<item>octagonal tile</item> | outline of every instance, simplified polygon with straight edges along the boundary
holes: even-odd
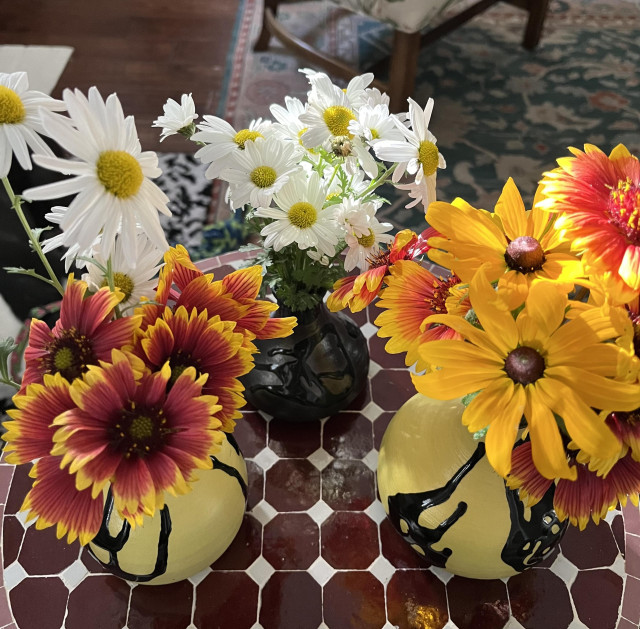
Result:
[[[247,466],[248,480],[247,510],[250,510],[264,498],[264,470],[259,465],[252,461],[245,461]]]
[[[371,359],[387,368],[406,369],[405,362],[405,353],[391,354],[386,351],[385,346],[389,340],[388,338],[382,338],[376,335],[369,339],[369,348]],[[381,314],[382,310],[379,311]]]
[[[398,571],[391,579],[387,588],[387,604],[390,623],[397,626],[401,629],[412,629],[416,627],[428,627],[432,629],[442,629],[448,621],[447,598],[445,587],[441,580],[429,571],[425,570],[417,571]]]
[[[335,512],[322,525],[322,548],[322,556],[332,567],[340,569],[365,569],[379,556],[378,535],[377,525],[365,514],[361,512]]]
[[[623,581],[620,576],[607,569],[598,569],[580,572],[571,587],[571,591],[578,616],[582,622],[592,629],[615,629],[618,618],[618,612],[622,597]]]
[[[325,606],[325,622],[328,627],[333,628],[366,629],[383,627],[385,620],[384,586],[372,573],[361,571],[337,572],[324,587],[324,598],[332,604]]]
[[[3,521],[2,528],[2,536],[4,560],[4,565],[7,566],[17,559],[20,548],[25,532],[24,528],[16,516],[6,516]]]
[[[380,538],[383,556],[387,558],[396,568],[407,569],[423,569],[429,566],[429,561],[424,557],[420,555],[406,542],[398,531],[394,527],[390,520],[387,518],[380,523]]]
[[[349,405],[345,410],[352,411],[357,411],[363,409],[371,400],[371,390],[370,383],[367,379],[363,388],[357,396]]]
[[[286,514],[280,514],[265,526],[264,535],[263,555],[276,570],[305,570],[319,557],[319,531],[318,526],[309,515],[300,513],[290,513]]]
[[[611,523],[611,527],[613,535],[617,545],[620,552],[623,557],[625,556],[625,532],[623,518],[621,514],[616,515]]]
[[[624,600],[621,612],[621,614],[624,618],[636,620],[640,621],[640,579],[628,575],[624,588]]]
[[[593,568],[611,565],[615,560],[619,551],[611,529],[607,522],[602,522],[597,525],[591,519],[582,532],[576,527],[570,525],[560,543],[561,549],[564,556],[579,569]]]
[[[80,544],[76,541],[70,545],[66,543],[66,538],[57,539],[54,526],[38,531],[35,526],[31,526],[26,529],[23,543],[19,555],[19,562],[30,575],[54,574],[62,571],[70,565],[78,558],[80,551]]]
[[[257,412],[250,411],[243,413],[243,418],[237,421],[234,430],[234,434],[242,453],[245,458],[251,458],[260,452],[267,444],[267,425],[265,419]]]
[[[343,309],[342,313],[354,321],[360,328],[369,322],[368,312],[367,308],[358,312],[352,312],[348,309]]]
[[[194,615],[194,623],[198,628],[217,629],[249,629],[257,623],[259,589],[257,584],[246,574],[242,572],[218,572],[214,571],[205,578],[196,588],[196,603]]]
[[[130,585],[125,581],[112,575],[98,575],[85,578],[69,595],[68,610],[64,629],[87,629],[87,619],[94,619],[96,625],[104,624],[105,626],[124,627],[127,619],[127,609],[131,591]]]
[[[275,420],[271,420],[269,427],[269,439],[268,444],[271,450],[281,457],[286,458],[305,458],[321,446],[320,433],[321,424],[317,421],[310,421],[290,422]]]
[[[320,471],[305,459],[283,459],[274,464],[266,473],[267,485],[265,495],[266,500],[276,509],[281,512],[306,510],[315,504],[320,497]]]
[[[385,432],[388,426],[395,414],[395,411],[387,411],[380,414],[378,418],[374,422],[373,426],[374,432],[374,447],[378,450],[380,450],[381,443]]]
[[[451,613],[451,619],[455,622],[459,629],[503,629],[510,615],[509,601],[505,584],[499,580],[482,580],[470,579],[458,576],[454,576],[446,585]]]
[[[29,476],[29,472],[32,466],[28,464],[16,466],[4,511],[6,515],[18,513],[23,502],[25,496],[33,484],[33,479]]]
[[[9,596],[14,617],[18,626],[26,628],[51,629],[60,629],[65,616],[65,608],[68,590],[59,577],[30,577],[25,579],[10,591]]]
[[[262,526],[258,520],[249,514],[245,514],[242,524],[234,540],[221,557],[216,560],[212,566],[213,570],[242,570],[246,569],[257,559],[260,554],[261,548]]]
[[[127,624],[128,629],[149,629],[149,620],[153,617],[153,629],[174,629],[178,627],[185,627],[190,624],[191,620],[194,591],[193,585],[187,580],[171,584],[149,587],[141,586],[133,588],[131,595],[130,606]]]
[[[359,459],[365,456],[373,447],[373,438],[371,422],[358,413],[345,412],[330,418],[325,424],[323,430],[323,448],[334,457],[341,459]]]
[[[375,500],[375,479],[374,474],[362,461],[337,459],[331,462],[322,472],[322,499],[335,510],[363,510]]]
[[[322,621],[322,588],[309,574],[302,572],[275,572],[262,590],[260,614],[260,622],[264,629],[317,629]]]
[[[397,411],[404,402],[410,397],[415,394],[415,389],[412,383],[410,373],[407,369],[398,370],[384,369],[375,375],[371,381],[372,395],[373,401],[384,410],[389,411]]]

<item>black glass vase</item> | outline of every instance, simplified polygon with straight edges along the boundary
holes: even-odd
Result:
[[[255,357],[255,368],[241,380],[246,388],[245,397],[250,404],[278,419],[301,422],[317,420],[335,414],[349,406],[362,390],[367,382],[369,363],[369,355],[367,342],[358,325],[343,313],[331,313],[321,300],[315,307],[301,312],[294,312],[282,305],[277,312],[278,317],[296,316],[299,322],[289,337],[254,341],[260,351]]]

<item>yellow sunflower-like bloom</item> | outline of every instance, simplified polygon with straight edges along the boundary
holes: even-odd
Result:
[[[614,408],[620,411],[631,411],[640,406],[640,387],[636,384],[613,380],[621,371],[620,363],[628,362],[629,355],[617,345],[606,341],[617,338],[625,329],[626,314],[622,308],[592,308],[566,322],[565,315],[568,300],[549,283],[541,282],[531,287],[525,306],[515,320],[509,308],[488,282],[485,267],[481,267],[470,286],[470,300],[482,329],[477,328],[463,318],[450,315],[434,315],[426,321],[446,325],[460,333],[465,342],[450,340],[432,341],[421,346],[422,358],[436,369],[423,376],[414,377],[415,386],[419,392],[437,399],[450,399],[480,391],[464,411],[462,421],[472,433],[488,427],[486,442],[488,459],[497,472],[506,477],[510,473],[512,451],[523,414],[527,422],[535,465],[543,477],[576,479],[576,470],[568,465],[563,437],[554,414],[562,418],[564,428],[577,447],[592,456],[610,458],[619,453],[619,441],[593,409]]]
[[[552,282],[565,292],[570,291],[576,278],[582,275],[582,266],[577,257],[570,253],[570,245],[553,226],[556,217],[534,206],[541,198],[540,193],[536,197],[533,210],[526,211],[520,194],[513,180],[509,178],[496,205],[493,214],[473,207],[461,199],[456,199],[453,203],[435,202],[430,205],[426,214],[426,220],[444,236],[429,239],[429,256],[435,262],[452,270],[465,282],[470,282],[481,265],[487,264],[486,274],[490,282],[498,280],[498,290],[507,300],[509,306],[514,309],[523,303],[531,286],[540,281]]]

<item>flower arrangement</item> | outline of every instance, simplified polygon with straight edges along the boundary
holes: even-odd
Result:
[[[640,473],[639,293],[638,218],[640,211],[640,163],[624,146],[618,146],[608,156],[595,146],[586,145],[583,151],[571,148],[572,157],[558,159],[559,167],[543,175],[531,210],[526,210],[515,183],[509,178],[492,213],[459,200],[429,204],[425,217],[432,231],[422,249],[442,269],[440,277],[414,259],[411,251],[421,240],[414,234],[401,231],[387,253],[384,266],[372,259],[366,272],[339,280],[328,302],[332,309],[361,309],[379,297],[378,335],[389,339],[385,348],[392,353],[406,352],[406,364],[417,369],[412,379],[418,392],[439,400],[461,398],[465,408],[461,419],[475,438],[485,439],[488,461],[530,507],[555,484],[554,507],[559,517],[583,529],[591,518],[597,524],[617,502],[638,504]]]
[[[344,90],[333,84],[327,75],[304,69],[310,82],[307,103],[287,96],[284,106],[274,103],[270,109],[275,121],[259,119],[251,122],[248,128],[237,130],[221,118],[205,115],[201,124],[195,124],[195,109],[189,96],[183,95],[180,105],[171,99],[165,107],[165,115],[156,121],[165,136],[178,132],[203,146],[195,154],[207,165],[206,176],[228,182],[227,198],[231,208],[242,212],[252,231],[262,237],[259,247],[254,245],[257,260],[264,268],[264,286],[272,289],[279,302],[294,312],[302,312],[318,304],[337,281],[355,268],[364,269],[393,238],[389,233],[393,225],[377,220],[376,213],[385,201],[377,191],[387,181],[409,191],[414,200],[410,206],[435,200],[436,170],[445,167],[445,161],[436,146],[436,139],[428,130],[433,104],[430,98],[424,110],[410,98],[408,115],[390,116],[388,95],[367,86],[374,80],[372,73],[355,77]],[[405,172],[415,176],[409,184],[398,183]]]
[[[39,529],[55,525],[57,536],[87,544],[97,535],[102,523],[105,490],[111,491],[116,511],[133,528],[163,507],[166,494],[179,495],[189,492],[196,470],[212,468],[212,458],[239,417],[244,400],[240,377],[252,370],[255,340],[290,335],[296,318],[270,318],[277,304],[257,299],[262,280],[261,267],[244,268],[218,280],[200,271],[180,244],[169,249],[159,219],[159,213],[169,214],[168,199],[152,180],[160,174],[155,153],[142,152],[132,116],[126,117],[115,93],[104,100],[95,87],[87,93],[65,90],[61,102],[29,89],[25,73],[0,74],[0,126],[4,140],[0,147],[0,177],[46,274],[16,267],[9,271],[38,277],[61,292],[60,318],[52,328],[39,319],[32,319],[21,382],[14,381],[6,362],[15,345],[5,340],[0,357],[0,381],[18,388],[5,426],[6,460],[14,464],[32,464],[33,485],[21,506]],[[24,170],[35,164],[73,177],[14,194],[8,178],[13,155]],[[47,217],[61,232],[41,243],[42,230],[30,229],[23,210],[23,201],[55,199],[74,195],[69,207],[54,207]],[[64,287],[48,262],[46,253],[63,246],[63,260],[87,272],[79,280],[71,273]],[[41,136],[51,138],[68,156],[57,157]]]

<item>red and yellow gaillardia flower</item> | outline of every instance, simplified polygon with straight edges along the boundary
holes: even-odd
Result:
[[[538,194],[532,210],[526,211],[520,193],[510,177],[503,189],[493,213],[473,207],[461,199],[456,199],[453,203],[435,202],[429,205],[425,219],[443,235],[429,239],[429,256],[434,262],[452,270],[465,282],[470,282],[480,266],[486,265],[486,274],[490,282],[498,281],[498,291],[504,295],[510,307],[514,309],[523,303],[531,286],[540,281],[553,282],[561,291],[569,292],[576,278],[582,275],[582,267],[578,258],[570,252],[570,245],[553,226],[554,217],[537,207]]]
[[[152,515],[164,505],[164,491],[176,495],[188,492],[193,470],[212,468],[211,455],[218,450],[223,439],[220,420],[215,417],[220,408],[215,397],[201,394],[207,375],[196,376],[194,367],[187,367],[174,381],[168,362],[158,372],[150,373],[138,357],[115,350],[112,354],[112,362],[90,367],[81,379],[76,379],[69,390],[76,407],[59,414],[52,422],[57,429],[53,438],[55,445],[51,454],[63,456],[61,465],[75,475],[77,490],[90,489],[92,497],[102,496],[103,489],[109,484],[113,495],[115,507],[132,526],[142,523],[143,514]]]
[[[640,162],[622,145],[618,145],[608,156],[594,145],[586,144],[583,151],[573,147],[569,149],[574,156],[558,159],[559,167],[545,174],[540,184],[545,198],[537,205],[542,209],[561,214],[558,227],[564,230],[575,251],[581,251],[588,271],[610,271],[622,282],[635,291],[640,290]]]
[[[476,274],[470,286],[470,301],[482,330],[462,318],[450,315],[434,315],[426,321],[444,324],[460,333],[463,340],[439,340],[424,344],[420,349],[423,359],[434,369],[428,374],[413,377],[417,391],[436,399],[450,399],[479,392],[464,410],[462,421],[472,433],[488,427],[486,438],[487,457],[496,471],[506,478],[511,468],[511,453],[524,415],[532,446],[532,456],[539,473],[546,478],[576,479],[576,470],[568,464],[564,439],[555,416],[561,417],[568,437],[586,454],[607,458],[615,456],[619,449],[618,440],[593,408],[614,408],[620,411],[631,411],[640,406],[640,388],[636,384],[614,380],[621,370],[620,363],[629,360],[628,354],[618,345],[609,342],[625,332],[626,313],[620,308],[591,308],[566,322],[565,316],[568,300],[551,283],[542,282],[532,285],[523,308],[515,319],[508,306],[490,284],[483,266]]]
[[[123,298],[123,293],[118,290],[112,292],[107,286],[86,297],[87,284],[70,276],[61,304],[60,317],[52,329],[43,321],[32,318],[28,346],[25,351],[25,370],[22,380],[21,394],[27,385],[36,382],[42,382],[44,374],[52,374],[59,373],[70,381],[82,375],[90,365],[96,365],[101,360],[109,360],[113,349],[122,347],[132,343],[135,330],[140,326],[141,317],[134,316],[117,319],[113,318],[114,309]]]

